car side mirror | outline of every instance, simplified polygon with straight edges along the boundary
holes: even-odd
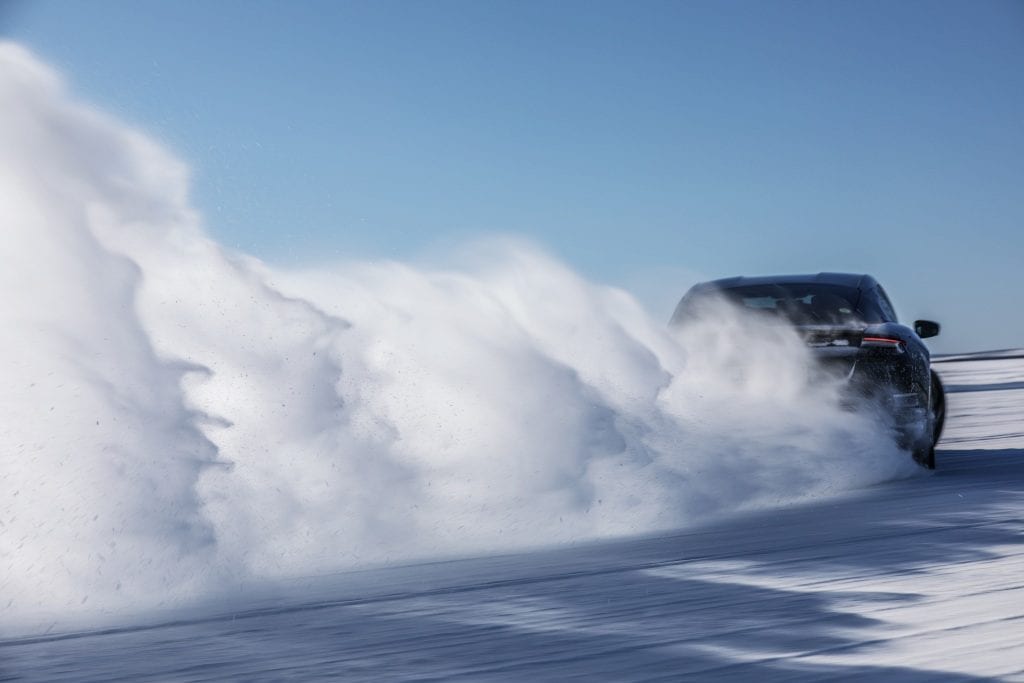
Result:
[[[916,320],[914,323],[914,329],[916,334],[923,339],[937,336],[940,331],[940,325],[936,322],[928,320]]]

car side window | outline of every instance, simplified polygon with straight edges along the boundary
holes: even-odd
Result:
[[[881,312],[886,322],[898,322],[894,308],[883,288],[879,286],[876,291],[876,297]]]

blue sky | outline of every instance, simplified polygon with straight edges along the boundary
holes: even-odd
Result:
[[[946,325],[933,347],[939,352],[1024,345],[1024,117],[1024,3],[1015,0],[896,2],[492,2],[312,2],[123,0],[0,2],[0,29],[63,71],[78,94],[162,139],[194,168],[194,200],[219,241],[277,263],[364,258],[412,258],[485,233],[515,233],[534,239],[592,279],[628,287],[663,317],[694,276],[842,270],[873,273],[886,285],[904,317],[934,317]]]

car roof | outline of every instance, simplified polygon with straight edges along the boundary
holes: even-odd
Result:
[[[698,284],[693,289],[727,289],[744,286],[752,286],[772,284],[804,284],[817,283],[849,287],[861,290],[868,289],[877,282],[871,275],[830,272],[822,272],[815,274],[775,275],[751,277],[742,276],[719,279]]]

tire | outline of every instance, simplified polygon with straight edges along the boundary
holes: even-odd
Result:
[[[913,457],[916,462],[927,469],[932,470],[936,469],[935,448],[941,435],[945,420],[945,392],[941,381],[937,374],[930,370],[931,380],[931,388],[929,400],[929,409],[932,426],[932,436],[931,443],[925,447],[920,447],[913,450]]]
[[[916,462],[923,467],[930,470],[936,469],[935,450],[934,446],[930,446],[923,448],[915,449],[913,452],[913,457]]]
[[[937,373],[931,369],[931,390],[930,409],[932,413],[933,421],[933,447],[937,444],[941,436],[945,421],[946,407],[944,387]]]

